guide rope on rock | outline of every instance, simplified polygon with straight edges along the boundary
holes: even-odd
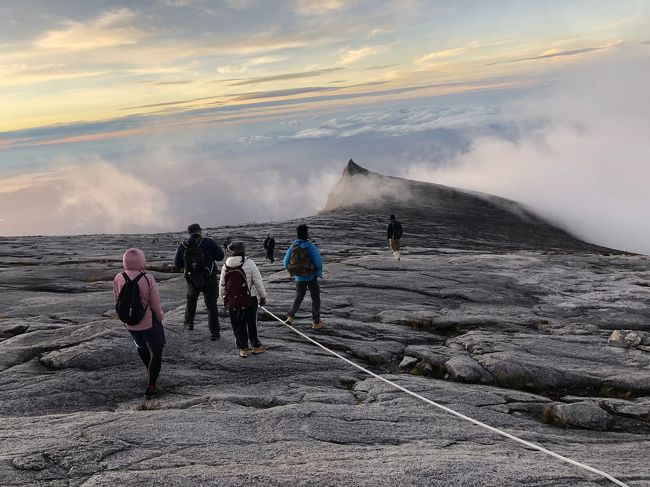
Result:
[[[497,428],[484,423],[463,414],[429,399],[379,375],[348,359],[336,352],[326,347],[280,318],[263,306],[258,306],[269,315],[311,343],[352,366],[373,377],[382,381],[399,390],[461,419],[472,423],[483,428],[512,440],[525,446],[536,450],[546,454],[564,462],[598,475],[622,487],[630,487],[629,485],[617,479],[611,475],[588,465],[574,460],[554,452],[534,443],[527,441]]]

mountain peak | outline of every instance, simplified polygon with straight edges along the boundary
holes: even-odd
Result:
[[[355,163],[351,158],[348,163],[343,172],[343,176],[366,175],[370,174],[368,170]]]
[[[539,217],[518,203],[492,195],[473,192],[442,185],[383,175],[363,168],[350,159],[346,166],[340,179],[329,193],[324,212],[338,212],[340,216],[353,215],[352,219],[371,217],[381,221],[391,214],[398,214],[399,218],[418,228],[418,238],[411,237],[411,243],[422,246],[431,245],[432,238],[442,247],[507,251],[526,249],[538,250],[555,249],[585,250],[599,252],[600,248],[581,241]]]

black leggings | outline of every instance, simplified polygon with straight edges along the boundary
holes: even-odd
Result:
[[[130,331],[137,348],[138,354],[147,368],[149,375],[148,385],[155,386],[161,369],[162,361],[162,354],[164,346],[166,342],[165,338],[163,325],[154,318],[152,328],[141,331]]]
[[[152,354],[149,349],[150,348],[146,347],[138,347],[137,349],[138,353],[144,364],[148,369],[149,376],[148,385],[152,386],[156,385],[156,382],[160,372],[162,363],[162,349],[156,351]]]

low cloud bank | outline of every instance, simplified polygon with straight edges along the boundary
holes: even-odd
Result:
[[[95,157],[84,160],[83,164],[65,165],[49,172],[42,172],[31,177],[27,175],[0,182],[0,205],[1,211],[0,234],[35,235],[70,234],[113,232],[141,232],[164,228],[159,224],[168,218],[169,203],[164,192],[131,174]]]
[[[147,151],[141,155],[142,161],[107,161],[97,156],[88,157],[38,173],[0,180],[0,235],[51,235],[109,233],[145,233],[180,230],[196,220],[206,227],[247,222],[281,220],[314,214],[325,206],[328,191],[340,177],[340,168],[327,166],[311,171],[282,171],[269,167],[261,168],[251,161],[238,163],[206,158],[205,152],[181,155],[182,150],[158,147],[156,151]]]
[[[646,56],[622,59],[611,59],[562,74],[560,78],[542,92],[537,93],[515,107],[522,129],[516,139],[501,137],[495,134],[474,139],[469,149],[448,159],[410,165],[404,172],[407,177],[495,194],[522,202],[539,214],[585,240],[615,248],[650,254],[650,225],[647,220],[650,202],[650,98],[647,92],[650,85],[650,60]],[[531,119],[540,122],[531,125]]]

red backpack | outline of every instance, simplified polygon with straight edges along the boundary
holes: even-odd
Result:
[[[225,292],[224,301],[227,307],[234,310],[240,310],[250,307],[253,303],[245,272],[243,269],[243,263],[235,267],[224,266],[221,272],[225,272]]]

